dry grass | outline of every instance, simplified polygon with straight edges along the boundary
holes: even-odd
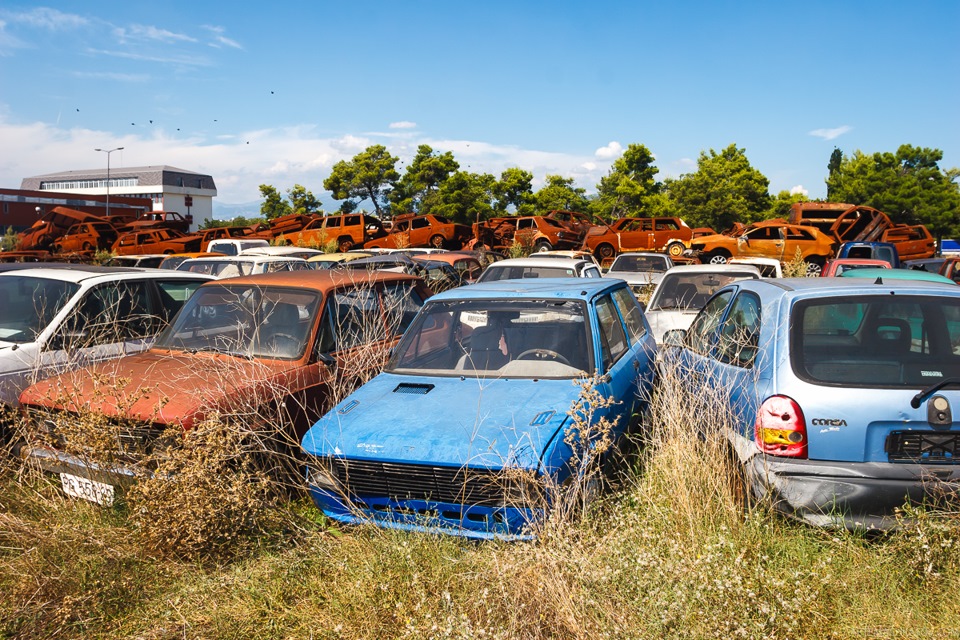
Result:
[[[107,509],[62,498],[55,483],[41,477],[20,478],[10,463],[0,474],[0,586],[6,595],[0,610],[0,637],[112,638],[605,638],[951,638],[960,624],[960,520],[956,514],[910,513],[915,518],[899,533],[869,539],[849,533],[814,529],[777,517],[763,503],[746,509],[734,488],[717,426],[727,419],[717,409],[721,400],[702,387],[689,388],[690,376],[678,370],[668,375],[657,393],[645,450],[622,488],[588,504],[532,544],[470,543],[455,538],[412,534],[369,527],[329,529],[318,512],[302,500],[286,503],[283,519],[238,528],[240,554],[198,561],[157,553],[132,503]],[[218,511],[225,524],[246,522],[233,510]],[[219,494],[230,481],[221,477],[221,484],[202,488]]]

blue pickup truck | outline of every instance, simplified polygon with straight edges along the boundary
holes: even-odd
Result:
[[[901,268],[901,263],[896,246],[892,243],[882,242],[851,241],[842,243],[837,252],[836,258],[850,258],[873,259],[884,260],[890,263],[892,268]]]

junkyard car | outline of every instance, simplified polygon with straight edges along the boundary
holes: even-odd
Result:
[[[693,233],[689,226],[680,218],[666,217],[656,218],[621,218],[609,225],[599,225],[589,231],[583,241],[583,248],[592,251],[600,260],[609,260],[621,251],[664,251],[675,258],[682,254],[691,238]]]
[[[454,223],[441,216],[429,214],[420,215],[404,214],[395,217],[390,232],[383,237],[365,242],[365,248],[396,248],[419,247],[449,248],[458,249],[472,237],[472,228],[468,225]]]
[[[374,522],[382,526],[451,533],[476,538],[502,537],[508,539],[531,537],[529,526],[542,516],[547,505],[532,499],[543,486],[560,486],[579,472],[573,459],[578,437],[605,416],[613,423],[610,441],[615,443],[644,405],[652,381],[655,347],[638,303],[623,280],[547,279],[480,283],[441,293],[428,301],[395,350],[385,371],[336,406],[310,429],[301,444],[308,457],[308,486],[315,501],[330,518],[346,523]],[[592,375],[600,395],[613,401],[610,406],[593,406],[588,417],[572,408],[582,392],[576,381]]]
[[[20,392],[28,385],[51,375],[97,361],[114,358],[146,349],[198,286],[211,278],[199,275],[80,265],[47,269],[40,265],[32,268],[0,273],[0,403],[9,407],[17,405]]]
[[[291,257],[246,255],[242,254],[235,256],[227,256],[196,258],[189,259],[182,262],[175,269],[179,271],[207,274],[219,278],[225,278],[288,271],[295,271],[312,269],[312,265],[302,258]]]
[[[489,282],[497,280],[514,279],[547,278],[598,278],[602,277],[601,271],[595,262],[579,259],[550,257],[542,258],[532,256],[525,258],[517,258],[502,260],[488,266],[478,278],[477,282]]]
[[[64,489],[83,488],[72,493],[100,502],[112,501],[115,486],[124,486],[151,472],[169,442],[161,436],[167,427],[190,429],[209,416],[217,415],[224,421],[241,421],[254,430],[261,419],[297,440],[331,403],[328,394],[338,380],[366,380],[380,369],[389,351],[430,292],[414,277],[398,274],[349,273],[308,270],[212,281],[200,287],[150,351],[55,377],[27,388],[21,396],[32,438],[24,449],[26,456],[47,471],[65,474]],[[106,462],[92,459],[84,445],[71,441],[70,434],[85,416],[93,416],[106,437],[113,437],[118,445]]]
[[[636,294],[649,293],[652,288],[660,282],[666,272],[675,265],[672,260],[667,254],[648,252],[631,252],[619,254],[604,277],[617,278],[627,281]]]
[[[657,344],[661,344],[667,331],[688,328],[696,315],[712,295],[720,288],[732,282],[743,279],[761,277],[759,271],[754,266],[737,264],[738,265],[681,265],[671,268],[663,277],[651,296],[649,303],[646,307],[646,316]]]
[[[726,404],[725,434],[745,472],[748,486],[756,496],[770,497],[777,508],[815,525],[843,525],[854,528],[885,527],[895,524],[894,510],[908,501],[916,504],[957,494],[960,467],[960,288],[926,282],[851,278],[802,278],[778,280],[743,280],[721,289],[705,306],[683,337],[682,346],[674,355],[698,394],[706,385],[718,388],[717,401]],[[680,335],[670,334],[667,344],[679,341]]]
[[[722,234],[701,237],[691,241],[690,248],[683,254],[699,258],[702,263],[721,264],[725,263],[732,257],[764,257],[773,258],[783,262],[791,262],[798,254],[806,262],[809,275],[819,275],[827,259],[833,256],[835,243],[833,239],[812,226],[786,224],[781,220],[769,220],[748,225],[741,235],[735,237]]]
[[[127,233],[120,235],[112,246],[112,252],[118,255],[143,254],[168,254],[200,251],[200,236],[186,235],[171,229],[161,228]]]

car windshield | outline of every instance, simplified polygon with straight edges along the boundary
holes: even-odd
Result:
[[[234,277],[253,274],[254,265],[254,261],[228,260],[224,261],[210,260],[201,260],[199,261],[186,261],[176,268],[179,270],[215,276],[219,278]]]
[[[592,351],[589,346],[584,303],[573,300],[482,300],[429,302],[403,337],[387,367],[389,372],[416,375],[451,375],[482,378],[496,377],[511,378],[571,378],[593,372]]]
[[[727,272],[723,273],[705,272],[668,273],[663,278],[650,303],[648,310],[682,310],[697,311],[702,308],[713,294],[725,285],[738,280],[756,278],[755,274],[748,272]]]
[[[665,272],[669,266],[663,257],[655,256],[636,256],[620,255],[610,267],[609,272]]]
[[[494,265],[487,268],[481,276],[480,281],[485,282],[510,279],[541,278],[558,278],[577,277],[576,269],[569,267],[514,265],[503,266]]]
[[[287,359],[299,359],[304,353],[321,298],[318,292],[277,287],[231,286],[201,286],[184,306],[172,325],[161,336],[155,345],[160,348],[189,351],[212,351],[236,356]]]
[[[944,296],[887,296],[868,296],[822,299],[800,302],[794,307],[791,324],[792,331],[791,346],[793,367],[798,376],[816,383],[847,386],[897,386],[926,387],[947,378],[960,376],[960,298]]]
[[[50,323],[56,315],[80,288],[78,284],[51,279],[17,275],[11,275],[0,278],[0,340],[12,343],[25,343],[35,341],[37,337]]]

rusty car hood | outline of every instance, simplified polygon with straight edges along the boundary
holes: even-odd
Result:
[[[153,349],[143,353],[105,362],[54,377],[31,386],[21,396],[21,401],[32,407],[42,407],[79,412],[91,411],[112,418],[120,418],[161,425],[181,424],[186,429],[205,415],[216,411],[227,414],[253,405],[272,391],[293,385],[302,365],[301,361],[257,360],[207,352],[193,353]]]

